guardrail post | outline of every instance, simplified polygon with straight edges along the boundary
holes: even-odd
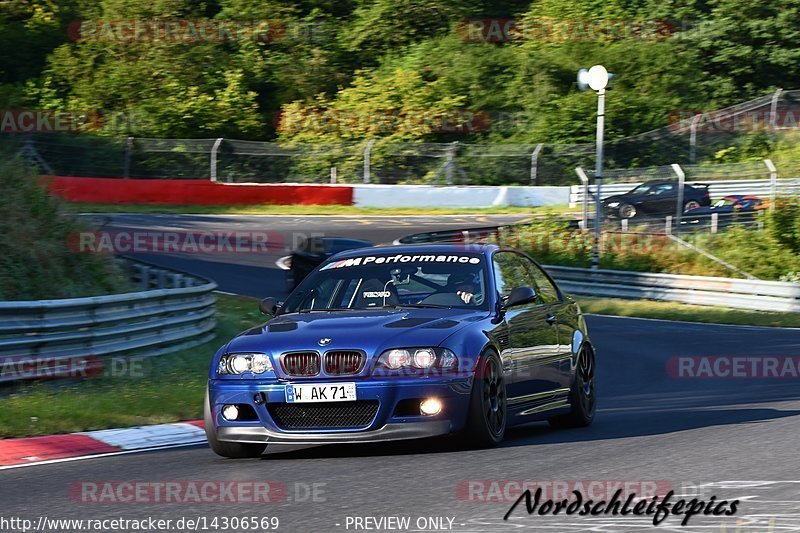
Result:
[[[718,232],[718,220],[719,214],[717,213],[712,213],[711,218],[711,233],[713,234]]]
[[[141,278],[140,283],[141,281],[142,286],[145,290],[149,289],[150,283],[150,277],[151,269],[149,266],[143,265],[140,271],[141,273]]]
[[[531,157],[530,180],[531,185],[536,185],[537,180],[538,168],[538,157],[543,147],[543,143],[539,143],[532,152]]]
[[[210,181],[215,182],[217,181],[217,170],[218,154],[218,150],[224,138],[217,138],[214,143],[211,150],[210,161]]]
[[[621,222],[621,229],[623,232],[627,232],[628,230],[628,226],[629,220],[627,219],[622,219]]]
[[[666,216],[665,221],[665,232],[668,236],[672,234],[672,223],[673,217],[671,216]]]
[[[376,141],[376,139],[370,139],[367,144],[364,151],[364,160],[363,179],[363,183],[367,184],[371,182],[371,152],[372,148]]]
[[[680,231],[680,227],[684,206],[684,196],[685,174],[679,164],[672,164],[671,166],[678,178],[678,184],[677,199],[675,223],[675,231],[679,233]]]
[[[775,203],[777,195],[777,169],[773,162],[769,159],[765,159],[764,162],[768,169],[770,173],[770,202],[769,209],[772,213],[775,208]]]

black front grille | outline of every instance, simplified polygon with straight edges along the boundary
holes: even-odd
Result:
[[[313,376],[318,374],[320,370],[320,358],[318,353],[314,352],[298,352],[283,355],[282,360],[282,364],[285,374],[292,376]]]
[[[332,351],[325,354],[325,372],[330,375],[351,375],[356,374],[360,371],[366,356],[362,352],[356,351]]]
[[[369,425],[377,414],[379,404],[378,400],[361,400],[349,402],[331,402],[308,404],[271,403],[267,404],[268,411],[277,426],[284,429],[326,429],[349,428],[361,428]]]

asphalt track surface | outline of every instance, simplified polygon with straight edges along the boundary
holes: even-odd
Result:
[[[203,446],[165,450],[28,467],[0,471],[0,513],[1,517],[98,519],[155,517],[176,520],[182,517],[279,517],[279,531],[357,531],[353,517],[408,516],[411,531],[436,531],[430,523],[416,523],[422,517],[451,517],[450,531],[588,531],[621,532],[645,531],[722,532],[800,531],[800,379],[690,379],[673,377],[667,370],[669,359],[678,356],[800,356],[800,330],[723,326],[589,316],[590,332],[598,351],[599,408],[595,425],[585,429],[555,430],[541,423],[509,430],[500,448],[470,451],[449,440],[300,448],[251,460],[224,460]],[[633,481],[634,492],[642,481],[673,488],[679,497],[740,501],[738,513],[731,517],[696,516],[683,528],[680,517],[670,516],[655,529],[651,517],[617,516],[529,516],[520,505],[507,522],[502,519],[518,493],[506,481],[566,482],[571,488],[579,481]],[[218,228],[268,228],[273,231],[338,234],[384,242],[412,232],[510,221],[513,217],[390,220],[386,219],[114,215],[108,227]],[[272,503],[86,503],[69,491],[80,481],[104,482],[109,480],[151,482],[174,481],[270,481],[287,491]],[[213,277],[225,291],[258,296],[286,294],[282,274],[273,264],[282,251],[276,250],[268,256],[186,257],[148,256],[148,260]],[[496,491],[509,488],[509,498]],[[371,523],[373,530],[391,530]]]

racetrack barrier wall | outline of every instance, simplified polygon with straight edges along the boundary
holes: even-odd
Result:
[[[81,359],[99,362],[111,356],[132,356],[145,357],[164,354],[207,342],[214,337],[216,298],[212,291],[217,287],[216,283],[203,278],[122,258],[132,280],[143,289],[138,292],[69,299],[0,302],[0,355],[3,365],[0,382],[29,378],[48,377],[34,371],[27,375],[5,372],[7,368],[32,368],[46,361],[48,365]]]
[[[120,178],[44,177],[49,183],[51,193],[72,202],[99,203],[126,203],[188,205],[251,205],[255,204],[306,205],[352,205],[353,191],[351,186],[295,184],[228,184],[194,179],[124,179]]]
[[[438,187],[426,185],[356,185],[354,188],[353,205],[364,207],[426,207],[479,208],[498,206],[526,206],[565,205],[569,199],[569,187],[547,186],[452,186]]]
[[[690,304],[720,306],[738,309],[783,312],[800,312],[800,284],[796,283],[716,277],[663,274],[610,270],[596,270],[558,266],[545,266],[566,293],[586,296],[658,300]]]
[[[482,208],[496,206],[525,206],[564,205],[569,201],[569,186],[451,186],[443,187],[427,185],[329,185],[317,184],[232,184],[190,179],[141,179],[62,177],[44,178],[49,184],[52,193],[71,202],[100,203],[130,203],[176,205],[254,205],[258,204],[299,205],[352,205],[362,207],[433,207]]]

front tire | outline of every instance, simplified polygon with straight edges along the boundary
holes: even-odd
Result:
[[[636,208],[630,204],[624,203],[619,206],[618,212],[621,219],[631,219],[635,217],[637,213]]]
[[[211,413],[209,393],[207,388],[205,393],[204,414],[204,427],[208,443],[213,451],[218,455],[229,458],[255,458],[261,456],[266,449],[266,445],[262,444],[239,443],[218,441],[214,428],[213,419]]]
[[[507,421],[507,400],[504,376],[499,356],[492,350],[485,352],[480,359],[472,389],[466,433],[467,438],[472,447],[485,448],[497,446],[503,439],[505,433]]]
[[[596,406],[596,385],[595,358],[593,349],[589,345],[584,345],[579,353],[575,377],[570,394],[571,411],[567,414],[551,418],[548,421],[553,428],[569,428],[586,427],[592,424],[595,416]]]

